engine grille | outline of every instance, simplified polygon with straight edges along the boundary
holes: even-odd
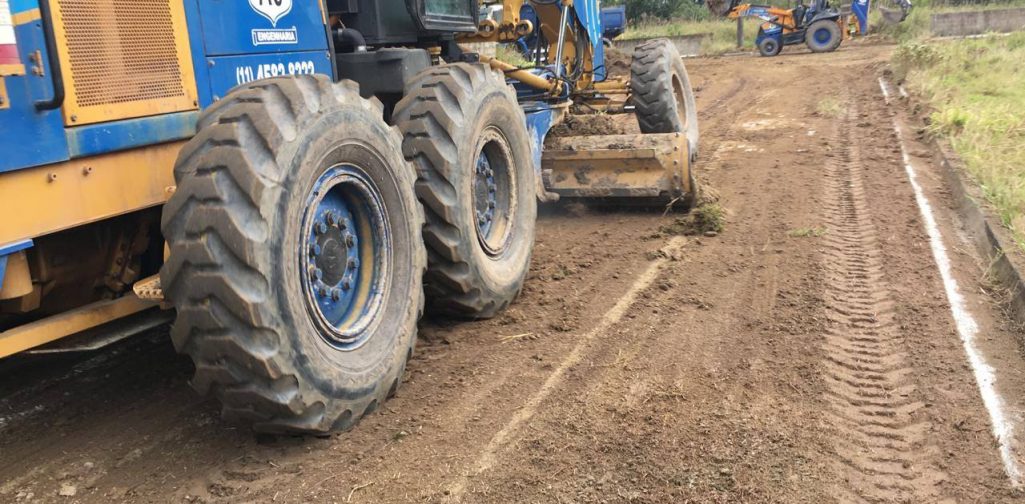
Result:
[[[83,124],[194,109],[195,85],[191,68],[182,2],[170,0],[56,0],[55,5],[55,31],[61,50],[61,58],[68,98],[65,108],[67,124]]]

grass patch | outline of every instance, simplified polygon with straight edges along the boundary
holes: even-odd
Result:
[[[616,40],[645,39],[710,33],[710,37],[703,41],[702,54],[715,55],[737,50],[736,43],[736,22],[723,19],[711,19],[707,20],[673,20],[662,22],[647,22],[629,26],[622,36]],[[744,49],[754,49],[754,41],[758,28],[758,23],[747,20],[745,24],[745,38]]]
[[[514,44],[497,44],[495,57],[502,61],[513,65],[519,68],[531,68],[534,66],[532,62],[526,59],[522,53],[517,48]]]
[[[700,235],[721,233],[725,227],[726,217],[726,212],[718,203],[708,202],[700,205],[693,209],[685,216],[675,218],[672,223],[661,226],[660,231],[663,235]]]
[[[823,226],[816,227],[805,227],[793,229],[788,232],[788,236],[794,238],[820,237],[825,235],[829,231]]]
[[[1025,132],[1025,70],[1020,63],[1025,60],[1025,33],[1016,33],[1009,36],[922,43],[904,43],[893,53],[892,65],[897,76],[904,79],[907,88],[925,99],[931,105],[928,132],[947,139],[964,161],[969,174],[978,184],[1004,225],[1011,230],[1019,246],[1025,251]]]
[[[816,106],[816,111],[823,116],[836,118],[842,115],[844,111],[843,107],[840,101],[833,97],[826,97],[819,101]]]
[[[878,9],[873,9],[869,14],[870,33],[880,34],[892,39],[897,42],[921,41],[931,36],[931,15],[939,13],[974,11],[1011,8],[1025,6],[1025,0],[1008,0],[983,4],[959,5],[948,5],[945,1],[923,0],[914,0],[914,6],[906,20],[898,24],[885,24]]]

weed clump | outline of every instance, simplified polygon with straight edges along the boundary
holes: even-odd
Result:
[[[660,232],[664,235],[682,235],[686,236],[701,235],[714,235],[722,232],[725,228],[726,212],[718,203],[707,202],[699,205],[684,216],[675,218],[671,223],[660,226]]]

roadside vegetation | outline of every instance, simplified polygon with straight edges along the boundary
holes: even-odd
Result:
[[[691,0],[614,0],[604,5],[626,5],[629,27],[619,39],[623,40],[703,34],[709,34],[702,47],[703,54],[716,55],[738,50],[736,43],[736,21],[713,17],[704,6]],[[1025,0],[914,0],[914,7],[906,20],[897,24],[886,23],[879,9],[874,7],[869,16],[870,33],[899,43],[929,38],[931,15],[935,13],[1007,8],[1025,5]],[[753,50],[755,37],[761,21],[750,18],[745,21],[743,50]],[[764,2],[789,9],[795,4],[796,0],[779,0]],[[886,2],[874,2],[878,6]],[[842,4],[851,0],[841,0]]]
[[[931,15],[939,13],[999,9],[1025,6],[1025,0],[913,0],[914,7],[906,20],[898,24],[888,24],[883,21],[881,13],[878,9],[873,9],[869,17],[870,33],[878,34],[891,39],[899,43],[926,39],[930,37]]]
[[[658,21],[654,20],[630,25],[619,39],[627,40],[700,34],[709,34],[709,38],[703,42],[702,50],[703,54],[716,55],[738,50],[736,44],[736,21],[717,19],[691,20],[680,19],[676,20]],[[753,49],[758,26],[757,21],[745,21],[744,39],[745,38],[743,50]]]
[[[1025,32],[1005,36],[930,42],[905,42],[894,52],[892,65],[897,78],[903,80],[907,89],[925,99],[931,109],[928,129],[930,133],[947,139],[963,160],[970,175],[977,182],[1004,225],[1010,229],[1020,247],[1025,250],[1025,131],[1025,69],[1020,65],[1025,59]]]

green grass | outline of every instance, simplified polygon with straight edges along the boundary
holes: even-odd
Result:
[[[843,115],[844,109],[840,101],[834,97],[825,97],[818,102],[816,106],[816,110],[821,116],[837,118]]]
[[[736,50],[736,21],[720,20],[674,20],[663,22],[654,22],[631,25],[619,39],[625,40],[680,36],[707,33],[712,35],[704,43],[701,53],[711,55],[720,54]],[[758,23],[749,19],[745,24],[745,49],[752,49],[758,28]]]
[[[930,37],[931,19],[932,14],[940,13],[1011,8],[1025,6],[1025,0],[1008,0],[997,3],[951,6],[941,2],[934,2],[930,0],[914,0],[914,6],[906,20],[898,24],[890,25],[882,23],[882,15],[876,8],[870,12],[869,19],[870,33],[880,34],[900,43],[912,41],[920,41]]]
[[[497,44],[495,57],[500,60],[518,67],[519,68],[529,68],[533,67],[533,63],[527,60],[522,53],[518,50],[514,44]]]
[[[928,132],[948,139],[963,160],[970,175],[977,182],[1004,225],[1010,229],[1019,245],[1025,250],[1025,69],[1021,64],[1025,59],[1025,33],[1016,33],[1009,36],[924,43],[910,42],[900,45],[893,55],[892,66],[897,77],[905,79],[906,88],[927,100],[932,107]]]
[[[685,216],[677,217],[670,223],[660,226],[660,232],[664,235],[691,235],[718,234],[724,230],[726,222],[726,212],[717,202],[705,202],[694,208]]]

